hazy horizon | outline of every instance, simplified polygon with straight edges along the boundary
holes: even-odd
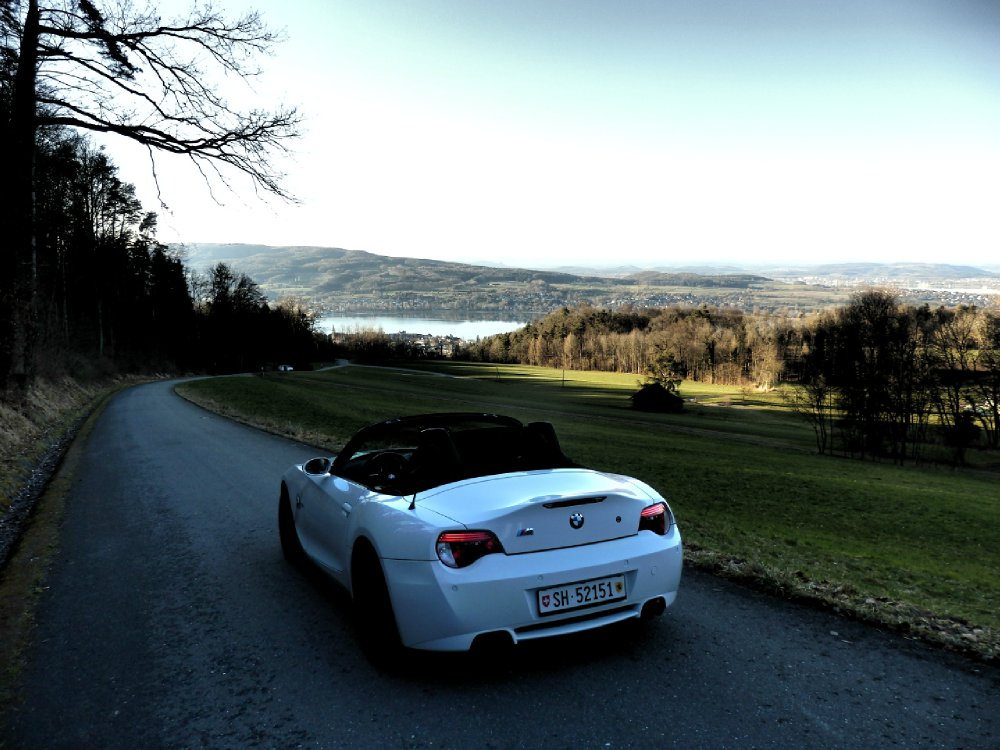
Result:
[[[931,262],[896,261],[884,263],[877,261],[804,261],[731,263],[707,261],[700,263],[668,263],[657,261],[633,262],[612,260],[605,261],[595,260],[574,262],[514,264],[486,259],[445,259],[445,261],[468,265],[504,268],[522,268],[539,270],[592,269],[596,271],[609,271],[625,269],[652,270],[659,268],[679,270],[692,269],[716,269],[723,272],[727,270],[742,272],[771,269],[815,269],[831,266],[898,266],[902,267],[912,265],[948,268],[972,268],[995,274],[1000,274],[1000,263],[968,264],[943,260]],[[214,248],[283,249],[313,248],[324,250],[341,250],[366,252],[383,257],[394,258],[421,259],[413,255],[396,255],[389,253],[372,253],[364,250],[323,245],[297,244],[272,245],[259,243],[225,242],[193,242],[173,244],[174,249],[195,249],[195,254],[201,256],[210,255],[201,262],[209,265],[220,258],[233,258],[225,253],[207,253],[199,248],[209,246]],[[423,260],[435,261],[441,259],[427,258]]]
[[[298,104],[306,118],[306,133],[280,165],[301,206],[259,202],[238,178],[233,184],[244,198],[206,189],[199,174],[182,160],[157,158],[161,195],[172,211],[160,215],[161,240],[168,242],[236,242],[357,248],[379,254],[447,260],[477,258],[514,266],[587,264],[732,265],[797,262],[804,254],[818,262],[948,262],[983,266],[998,256],[1000,179],[1000,3],[971,0],[760,0],[638,0],[617,4],[586,0],[509,0],[505,2],[352,0],[261,0],[254,4],[271,27],[286,30],[287,38],[251,91],[235,84],[224,89],[231,98],[260,106]],[[158,207],[146,152],[106,137],[108,151],[149,209]],[[164,0],[155,7],[167,18],[188,7],[188,2]],[[244,4],[223,0],[218,6],[241,12]]]

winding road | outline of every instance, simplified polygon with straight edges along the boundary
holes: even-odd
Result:
[[[126,389],[110,402],[89,436],[67,500],[60,550],[41,601],[19,705],[0,735],[1,744],[17,750],[175,748],[989,748],[1000,747],[1000,671],[825,612],[776,600],[695,571],[686,571],[677,604],[645,630],[623,628],[519,647],[503,662],[460,655],[414,654],[398,672],[382,673],[364,659],[354,638],[348,597],[320,579],[297,572],[282,559],[275,522],[280,472],[316,451],[212,415],[174,395],[170,382]]]

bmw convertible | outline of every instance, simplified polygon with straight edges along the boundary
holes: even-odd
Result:
[[[659,615],[675,600],[681,575],[683,543],[669,504],[652,488],[638,479],[582,467],[564,455],[551,424],[491,414],[448,413],[401,417],[362,428],[335,458],[319,457],[290,468],[282,477],[278,511],[279,536],[284,555],[291,563],[318,567],[351,593],[361,638],[369,647],[461,651],[487,644],[506,645],[601,627],[622,621]]]

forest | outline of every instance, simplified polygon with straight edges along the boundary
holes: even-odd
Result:
[[[953,449],[956,462],[962,463],[965,450],[976,445],[995,450],[1000,446],[1000,309],[917,307],[902,303],[892,290],[871,289],[855,293],[847,304],[813,315],[795,317],[704,307],[675,307],[648,309],[563,308],[516,331],[467,344],[458,356],[475,361],[528,364],[570,369],[632,373],[675,390],[684,379],[767,390],[786,383],[789,401],[814,427],[818,451],[903,461],[919,458],[922,445],[937,438]]]
[[[19,320],[26,329],[17,332],[30,354],[8,385],[16,388],[38,377],[55,377],[66,372],[83,377],[132,372],[229,372],[257,370],[283,363],[302,366],[325,356],[326,339],[313,333],[313,315],[292,299],[270,304],[254,280],[221,262],[202,275],[186,267],[183,259],[156,240],[156,214],[143,209],[130,185],[118,179],[115,165],[104,151],[95,148],[89,139],[62,128],[47,128],[36,149],[36,235],[31,268],[33,291],[29,316]]]
[[[271,160],[297,132],[299,117],[294,109],[233,109],[212,85],[212,72],[250,79],[259,72],[253,62],[278,39],[252,10],[230,19],[208,4],[171,19],[121,0],[96,5],[86,0],[0,0],[0,142],[4,143],[7,192],[0,217],[0,392],[13,402],[40,377],[90,377],[104,373],[255,370],[273,363],[309,362],[322,353],[323,339],[314,335],[310,314],[293,301],[270,306],[255,281],[221,263],[202,278],[185,267],[184,259],[156,240],[157,215],[140,204],[134,186],[121,181],[112,159],[92,141],[92,133],[110,134],[138,143],[148,151],[155,178],[155,154],[188,160],[205,181],[220,190],[234,187],[240,177],[257,191],[288,199]]]

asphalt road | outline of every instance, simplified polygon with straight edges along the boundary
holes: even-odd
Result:
[[[501,662],[461,656],[416,655],[397,673],[378,672],[361,656],[352,631],[349,601],[335,589],[286,565],[279,550],[275,507],[281,471],[315,451],[216,417],[176,397],[167,383],[127,389],[111,402],[90,435],[68,501],[61,550],[40,608],[20,705],[0,738],[17,750],[72,748],[643,748],[995,748],[1000,746],[1000,672],[828,613],[783,602],[688,570],[676,605],[644,632],[625,628],[521,647]]]

